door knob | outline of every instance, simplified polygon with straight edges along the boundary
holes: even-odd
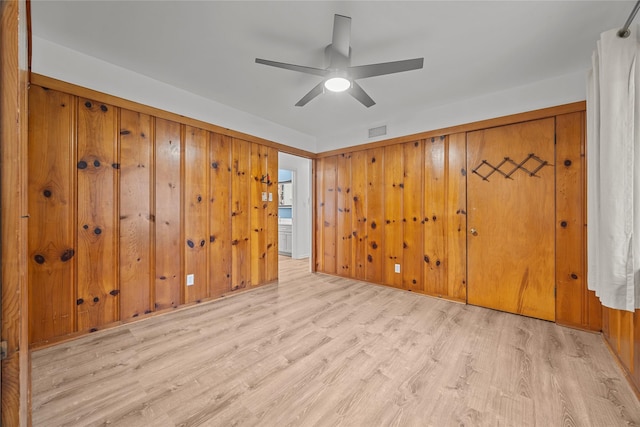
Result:
[[[478,234],[477,230],[475,228],[471,228],[470,230],[470,234],[474,235],[472,236],[477,236]]]

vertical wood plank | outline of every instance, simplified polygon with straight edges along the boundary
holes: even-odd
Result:
[[[211,133],[210,146],[210,165],[211,169],[210,194],[211,207],[210,216],[210,284],[212,297],[217,297],[231,291],[231,185],[231,137],[214,133]]]
[[[119,226],[120,236],[119,242],[120,288],[120,319],[128,319],[151,311],[151,280],[153,276],[153,244],[154,218],[152,210],[153,152],[152,118],[148,115],[122,109],[120,113],[120,222]]]
[[[446,225],[445,216],[446,186],[446,142],[444,138],[433,137],[425,141],[425,147],[424,222],[424,289],[427,294],[442,297],[447,295],[446,270],[443,264],[447,257],[445,242]]]
[[[634,314],[633,321],[633,334],[634,332],[633,341],[634,345],[633,352],[634,357],[633,362],[633,380],[635,384],[636,388],[640,389],[640,309],[636,309]]]
[[[337,187],[337,156],[326,157],[321,164],[323,168],[322,176],[323,176],[322,188],[323,196],[323,221],[322,226],[323,252],[319,255],[323,257],[323,272],[331,274],[336,274],[337,270],[336,259],[336,250],[337,230],[336,226],[337,196],[336,185]]]
[[[459,133],[446,136],[447,154],[447,190],[446,209],[445,213],[446,229],[447,260],[446,264],[447,298],[459,301],[466,302],[467,291],[466,282],[466,264],[467,260],[466,249],[467,236],[466,207],[466,133]]]
[[[384,148],[368,149],[366,153],[367,159],[366,173],[367,179],[366,206],[367,244],[366,267],[366,280],[376,283],[384,283],[384,267],[385,261],[384,256],[385,236],[384,232],[385,226],[384,221],[385,209],[385,178],[384,171],[385,163]]]
[[[117,189],[117,139],[118,128],[116,107],[81,97],[78,101],[77,156],[78,249],[77,258],[77,300],[78,330],[83,331],[113,322],[118,319],[118,297],[117,220],[118,210]]]
[[[325,158],[314,159],[314,195],[315,199],[314,212],[314,251],[314,263],[315,271],[324,272],[324,238],[324,214],[325,194],[323,190],[324,186],[324,166]]]
[[[597,330],[601,329],[601,305],[595,294],[587,289],[586,274],[586,168],[585,147],[585,116],[584,112],[556,116],[556,281],[556,321],[561,324]]]
[[[155,122],[155,161],[154,165],[155,181],[155,309],[159,310],[177,306],[183,303],[182,298],[182,282],[181,262],[183,250],[181,235],[181,148],[182,144],[181,135],[181,124],[156,117]]]
[[[267,214],[268,200],[263,202],[262,197],[263,193],[267,194],[267,186],[266,182],[267,168],[266,148],[259,144],[251,143],[251,173],[250,177],[251,189],[250,223],[251,237],[251,252],[250,256],[251,272],[251,285],[256,286],[266,281],[266,265],[267,218]]]
[[[267,270],[266,281],[271,282],[278,279],[278,200],[277,188],[278,180],[278,150],[269,146],[267,149],[267,163],[268,183],[266,187],[267,193],[271,195],[267,207]]]
[[[352,185],[351,189],[352,211],[352,259],[352,263],[353,267],[352,276],[360,280],[366,280],[367,233],[366,219],[367,215],[366,209],[367,203],[366,197],[367,185],[367,154],[365,150],[360,150],[353,153],[351,160],[352,168]]]
[[[28,260],[28,150],[28,120],[29,103],[27,86],[29,82],[28,61],[29,44],[27,40],[27,26],[29,22],[28,3],[24,1],[4,1],[0,2],[0,113],[0,180],[2,187],[0,194],[0,205],[2,209],[0,228],[2,287],[1,307],[2,317],[1,335],[7,346],[7,351],[1,363],[1,395],[0,424],[7,426],[31,426],[30,386],[31,378],[29,342]]]
[[[250,223],[251,219],[250,210],[250,176],[251,144],[246,141],[234,138],[232,142],[232,263],[232,290],[243,289],[251,286],[251,271],[250,256],[251,252],[250,231]]]
[[[583,238],[583,209],[584,203],[582,189],[582,181],[583,173],[582,169],[580,139],[582,135],[581,122],[581,113],[576,113],[556,117],[556,242],[556,319],[558,323],[576,326],[585,326],[586,314],[586,297],[584,257],[583,251],[585,246]]]
[[[584,268],[583,274],[584,278],[583,283],[586,290],[587,320],[587,327],[594,331],[602,331],[602,323],[603,307],[599,299],[593,291],[588,290],[588,284],[586,279],[587,275],[587,251],[585,245],[581,250],[583,255],[582,260]],[[583,224],[582,241],[587,242],[588,222],[586,201],[587,199],[587,175],[586,138],[586,113],[583,112],[580,119],[582,132],[580,140],[580,149],[582,176],[581,177],[582,184],[581,189],[582,198],[584,202],[582,208]],[[636,385],[640,390],[640,382]]]
[[[33,343],[68,334],[75,330],[75,283],[74,279],[75,263],[75,211],[75,97],[70,95],[36,86],[30,88],[29,153],[28,201],[30,218],[28,227],[29,279],[29,342]]]
[[[208,145],[209,135],[207,131],[190,126],[186,126],[184,144],[184,216],[183,221],[185,241],[183,242],[184,254],[184,272],[185,276],[182,280],[185,285],[185,302],[195,302],[208,297],[209,293],[208,286],[208,244],[209,236],[208,227],[209,223],[208,212],[209,204],[207,200],[210,168],[208,163],[209,155]],[[193,285],[187,286],[187,277],[190,273],[194,275]]]
[[[633,343],[634,335],[633,327],[634,325],[633,320],[634,312],[630,312],[625,310],[616,310],[619,321],[619,334],[618,332],[619,353],[620,359],[623,365],[630,373],[634,371],[633,362],[634,358],[633,354],[634,346],[634,341]]]
[[[351,218],[352,215],[351,210],[352,203],[351,196],[351,152],[337,156],[337,164],[336,168],[337,172],[336,199],[337,206],[336,221],[336,273],[341,276],[352,277],[352,272],[351,247],[352,241]]]
[[[416,141],[403,144],[404,167],[403,188],[404,195],[403,200],[403,241],[402,288],[414,291],[422,291],[423,287],[423,231],[423,195],[424,145],[422,141]]]
[[[384,147],[384,190],[385,194],[384,209],[385,224],[384,229],[384,283],[396,287],[402,287],[403,253],[403,220],[404,170],[403,145],[399,144]],[[399,273],[395,272],[395,264],[399,264],[401,269]]]

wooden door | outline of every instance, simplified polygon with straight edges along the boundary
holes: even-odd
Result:
[[[555,269],[554,248],[554,119],[550,118],[467,133],[468,239],[468,303],[481,306],[548,320],[555,320],[554,273]]]

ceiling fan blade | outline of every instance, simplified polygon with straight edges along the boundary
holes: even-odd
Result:
[[[323,88],[324,86],[324,80],[317,85],[302,98],[294,105],[300,107],[301,107],[305,105],[310,101],[324,92]]]
[[[424,57],[414,59],[366,65],[350,67],[348,69],[349,76],[353,79],[358,79],[408,71],[423,68]]]
[[[289,70],[296,71],[308,74],[316,75],[324,77],[328,75],[329,71],[322,69],[291,64],[279,62],[256,58],[255,61],[257,63],[275,67]]]
[[[353,86],[349,89],[349,93],[356,99],[368,108],[376,104],[374,100],[353,80],[352,85]]]
[[[351,18],[346,16],[335,14],[334,17],[334,24],[332,40],[333,49],[347,58],[349,55],[351,28]]]

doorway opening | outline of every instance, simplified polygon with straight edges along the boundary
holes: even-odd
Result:
[[[311,170],[311,160],[306,158],[280,152],[278,158],[278,243],[280,274],[290,260],[297,263],[306,262],[310,270],[310,265],[312,226],[312,193]]]

